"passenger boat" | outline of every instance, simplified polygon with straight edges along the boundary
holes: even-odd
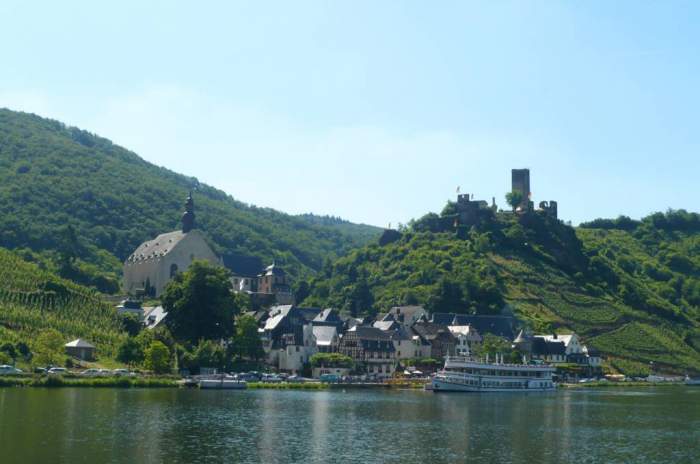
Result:
[[[447,356],[444,368],[433,377],[429,388],[436,392],[513,392],[536,391],[551,391],[557,388],[552,378],[555,368],[546,364],[504,364],[501,359],[497,358],[496,362],[490,363],[488,359],[484,362],[467,357],[455,356]]]
[[[685,380],[685,384],[689,386],[700,386],[700,378],[692,378],[688,376],[686,376]]]
[[[242,390],[247,389],[247,384],[245,381],[241,381],[229,376],[221,376],[217,378],[204,378],[199,380],[199,389],[215,389],[238,390]]]

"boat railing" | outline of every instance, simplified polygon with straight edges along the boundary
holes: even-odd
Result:
[[[473,363],[486,364],[496,366],[522,368],[535,369],[552,368],[552,366],[547,364],[517,364],[498,362],[494,362],[483,360],[477,360],[472,357],[458,356],[445,356],[445,363]]]

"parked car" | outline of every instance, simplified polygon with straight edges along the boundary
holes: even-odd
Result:
[[[112,371],[112,375],[117,376],[132,376],[136,375],[127,369],[120,368],[122,369],[115,369]]]
[[[249,382],[257,382],[261,380],[261,376],[256,373],[253,372],[249,373],[241,373],[234,375],[235,379],[237,380]]]
[[[23,373],[23,371],[22,370],[10,365],[0,365],[0,375],[18,375]]]
[[[79,375],[89,377],[95,377],[100,375],[100,369],[93,368],[89,368],[81,372]]]
[[[296,375],[292,375],[287,378],[286,381],[292,383],[302,383],[306,382],[306,379],[300,376]]]
[[[36,367],[35,369],[34,367],[34,373],[39,374],[46,374],[48,369],[40,367]]]
[[[262,382],[269,383],[278,383],[282,382],[282,378],[275,374],[263,374],[262,378]]]
[[[50,375],[64,375],[68,373],[68,372],[66,368],[58,367],[52,367],[46,372]]]
[[[341,378],[342,377],[336,374],[324,374],[320,376],[320,381],[326,383],[336,383],[340,382]]]

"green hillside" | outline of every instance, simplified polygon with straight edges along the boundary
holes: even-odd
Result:
[[[0,223],[0,246],[12,249],[27,249],[35,253],[31,258],[55,264],[67,250],[81,257],[68,274],[73,279],[112,292],[118,278],[122,261],[143,241],[178,227],[184,200],[189,190],[196,189],[195,199],[198,226],[211,240],[215,251],[247,253],[284,265],[293,276],[309,275],[320,268],[325,258],[338,256],[377,237],[381,231],[377,228],[291,216],[271,209],[252,206],[237,201],[220,190],[201,184],[197,180],[148,163],[135,154],[93,134],[33,115],[0,109]]]
[[[99,358],[113,358],[116,353],[116,347],[125,337],[120,320],[115,310],[93,291],[56,276],[31,263],[26,262],[12,252],[0,248],[0,344],[25,342],[34,350],[38,335],[50,329],[57,330],[62,335],[64,343],[79,337],[89,339],[97,348]]]
[[[497,313],[508,303],[523,323],[538,332],[575,330],[588,342],[607,355],[612,366],[629,373],[644,373],[651,361],[663,369],[700,372],[700,216],[679,211],[653,215],[622,230],[620,224],[597,222],[575,229],[536,213],[518,218],[504,213],[469,230],[460,229],[455,232],[428,232],[422,220],[416,221],[397,241],[382,246],[375,244],[356,250],[327,267],[312,283],[308,304],[337,306],[358,313],[371,313],[399,304],[422,304],[432,311],[474,313]]]

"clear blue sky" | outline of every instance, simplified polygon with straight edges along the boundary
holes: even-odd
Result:
[[[697,210],[700,163],[700,2],[590,1],[583,2],[465,1],[204,2],[142,1],[96,2],[4,0],[0,5],[0,107],[36,112],[94,132],[134,151],[146,159],[222,189],[243,201],[292,213],[315,212],[378,225],[408,221],[429,211],[439,211],[457,188],[503,205],[512,167],[530,167],[534,201],[558,199],[561,218],[574,222],[623,214],[637,217],[670,207]]]

